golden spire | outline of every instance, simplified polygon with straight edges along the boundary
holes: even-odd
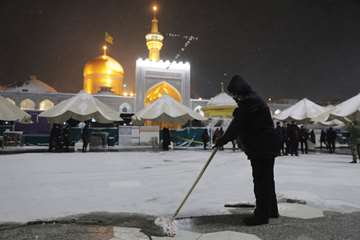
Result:
[[[157,11],[158,9],[156,5],[154,5],[152,9],[153,9],[153,16],[151,28],[151,33],[159,33],[158,26],[158,22],[157,15],[156,17]]]
[[[152,8],[153,12],[153,17],[151,27],[151,31],[146,36],[146,44],[149,51],[149,59],[155,61],[159,61],[160,59],[160,51],[163,45],[163,41],[164,37],[163,36],[159,31],[158,24],[158,20],[156,16],[158,9],[158,8],[155,4]]]

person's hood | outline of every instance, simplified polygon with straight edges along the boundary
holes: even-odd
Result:
[[[233,76],[229,84],[228,85],[227,89],[231,95],[235,96],[244,97],[248,96],[254,93],[253,89],[251,87],[241,76],[237,75]]]

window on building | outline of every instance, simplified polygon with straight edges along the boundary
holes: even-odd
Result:
[[[46,100],[41,101],[39,105],[39,110],[44,111],[48,110],[54,107],[54,103],[50,100],[48,99],[44,99]]]
[[[35,102],[33,100],[29,99],[25,99],[23,100],[22,100],[20,104],[20,108],[23,110],[35,110]]]

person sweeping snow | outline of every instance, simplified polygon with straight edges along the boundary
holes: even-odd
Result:
[[[275,131],[269,108],[266,103],[262,100],[245,80],[240,75],[235,75],[231,80],[227,88],[228,91],[237,103],[238,107],[233,111],[233,119],[224,135],[216,140],[215,147],[220,148],[228,142],[233,140],[239,137],[243,147],[243,149],[251,163],[254,186],[254,190],[256,201],[256,207],[253,215],[244,219],[244,223],[249,226],[267,224],[270,218],[275,218],[279,217],[275,188],[274,173],[274,161],[280,149],[280,140]]]

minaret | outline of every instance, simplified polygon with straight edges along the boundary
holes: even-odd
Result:
[[[149,55],[148,58],[153,61],[159,61],[160,59],[160,51],[163,45],[164,36],[160,33],[159,34],[158,25],[158,20],[156,16],[157,10],[158,10],[157,6],[153,6],[153,16],[151,28],[151,32],[147,34],[145,38],[146,40],[146,44],[149,51]]]

